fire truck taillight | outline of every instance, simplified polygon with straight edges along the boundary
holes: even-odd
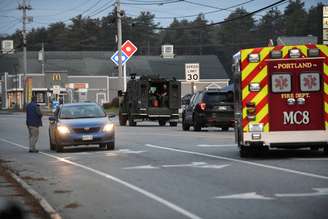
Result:
[[[253,82],[249,84],[249,91],[253,92],[257,92],[260,91],[261,88],[259,83],[255,83]]]
[[[280,50],[272,50],[270,55],[272,59],[277,59],[282,58],[282,51]]]
[[[312,48],[308,49],[308,56],[311,57],[318,57],[320,54],[320,52],[318,48]]]
[[[260,60],[260,55],[257,53],[251,53],[250,55],[249,53],[248,60],[250,63],[258,63]]]
[[[301,55],[301,53],[299,49],[294,48],[294,49],[289,50],[289,57],[292,58],[299,58]]]
[[[256,117],[256,107],[254,102],[247,102],[246,106],[246,110],[247,118],[249,121],[255,121]]]

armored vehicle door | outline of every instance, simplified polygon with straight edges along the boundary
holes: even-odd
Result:
[[[169,84],[169,108],[174,109],[179,109],[181,106],[181,83],[178,81],[170,81]]]
[[[138,99],[138,107],[141,108],[147,108],[148,106],[148,98],[149,86],[149,82],[146,80],[140,80],[139,83],[138,95],[136,96],[140,97]]]

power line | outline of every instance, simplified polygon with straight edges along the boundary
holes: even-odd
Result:
[[[69,12],[76,11],[76,9],[78,9],[85,5],[87,3],[91,1],[89,0],[85,0],[87,1],[84,1],[75,7],[59,12],[51,15],[45,15],[33,16],[36,17],[48,17],[52,16],[51,17],[65,14]],[[51,10],[49,9],[38,9],[41,10]]]
[[[216,10],[206,12],[202,12],[197,14],[187,15],[182,16],[168,17],[156,17],[156,19],[166,19],[183,18],[195,17],[198,16],[200,14],[206,15],[220,12],[225,10],[228,11],[230,9],[242,6],[243,5],[247,4],[256,0],[248,0],[245,2],[239,3],[228,7]]]
[[[121,4],[126,5],[158,5],[160,6],[168,4],[176,3],[184,1],[185,0],[172,0],[170,1],[165,1],[159,2],[161,1],[155,2],[134,2],[136,3],[128,2],[121,2]]]
[[[105,8],[99,8],[98,10],[94,11],[93,10],[93,14],[89,15],[89,17],[92,17],[97,15],[105,11],[113,6],[114,4],[113,5],[114,0],[109,2],[108,1],[105,5],[101,6]],[[104,7],[105,6],[107,7]]]
[[[223,21],[216,22],[208,24],[192,26],[182,27],[170,27],[166,28],[160,27],[156,27],[153,29],[166,30],[176,30],[193,29],[206,27],[213,26],[230,22],[248,17],[265,10],[269,8],[271,8],[287,1],[288,0],[281,0],[267,6],[254,11],[241,16],[229,19],[226,19]]]
[[[82,15],[86,13],[94,8],[102,1],[104,0],[98,0],[97,2],[87,9],[81,13],[79,14]]]

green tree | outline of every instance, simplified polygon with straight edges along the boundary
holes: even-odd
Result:
[[[306,34],[307,13],[305,9],[304,8],[304,4],[301,0],[297,0],[293,1],[290,0],[289,3],[284,12],[284,21],[285,33],[289,36],[301,36]]]
[[[45,46],[47,50],[65,50],[65,47],[67,43],[67,32],[65,23],[60,22],[56,23],[50,24],[47,30],[47,34],[45,39],[44,40],[45,42]]]
[[[130,32],[128,32],[124,34],[125,38],[128,37],[135,42],[138,46],[139,50],[138,52],[139,54],[148,55],[152,54],[151,49],[153,47],[157,47],[159,44],[159,39],[158,35],[155,31],[159,24],[154,22],[155,15],[149,12],[141,12],[140,15],[135,18],[131,19],[127,19],[130,23],[127,24],[130,25]]]
[[[323,5],[322,3],[318,3],[317,6],[312,6],[309,10],[308,14],[308,18],[306,28],[306,33],[318,37],[318,42],[322,43],[322,18],[323,20],[322,11]]]
[[[257,28],[259,43],[267,43],[269,39],[271,39],[275,40],[277,37],[285,34],[284,29],[284,21],[281,11],[276,8],[271,8],[260,20]]]

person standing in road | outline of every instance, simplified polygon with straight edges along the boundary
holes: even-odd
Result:
[[[37,103],[37,99],[35,95],[34,97],[33,95],[32,100],[26,107],[26,124],[28,128],[29,138],[29,152],[33,152],[37,153],[38,151],[36,148],[36,144],[38,140],[39,136],[39,127],[42,126],[42,114],[39,106]]]

